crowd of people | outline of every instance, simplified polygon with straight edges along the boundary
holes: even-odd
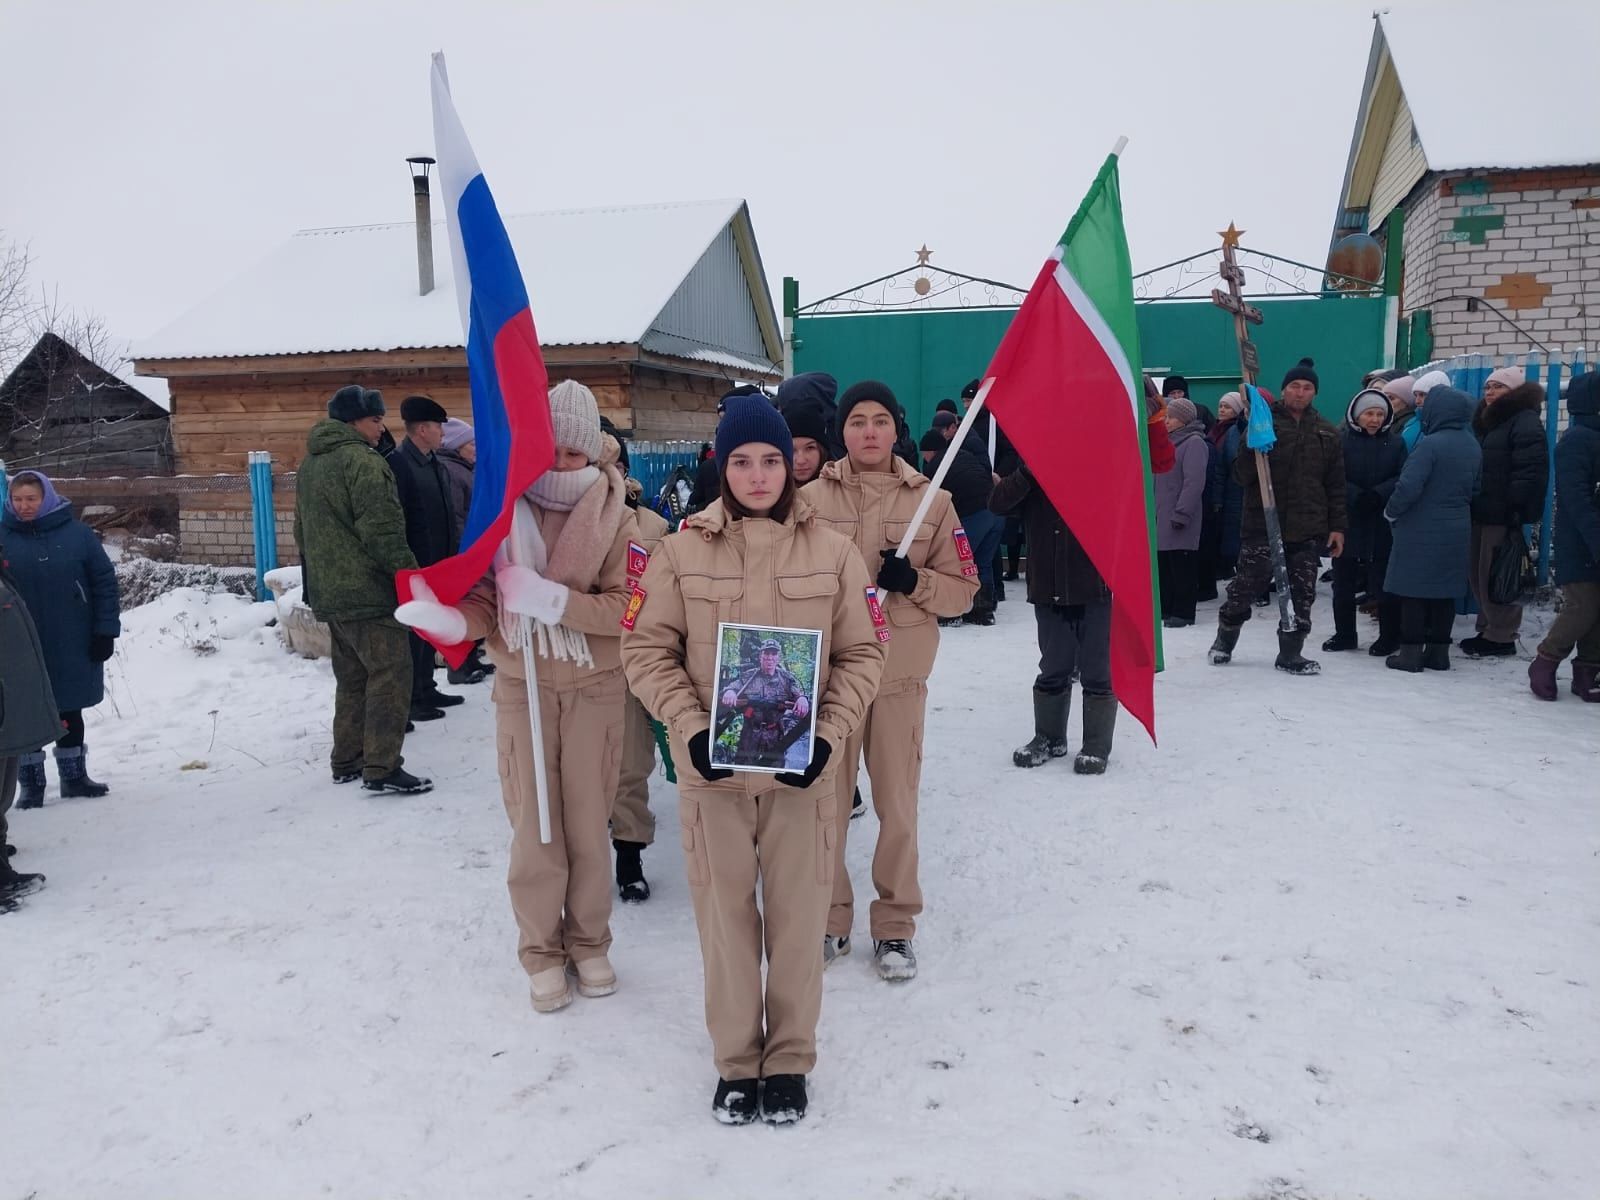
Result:
[[[405,733],[463,699],[438,687],[435,647],[474,647],[447,680],[464,687],[492,678],[498,776],[512,833],[508,889],[533,1008],[544,1014],[618,989],[610,956],[612,903],[649,900],[642,856],[656,835],[647,792],[658,746],[676,767],[680,832],[705,969],[705,1010],[717,1077],[712,1112],[723,1123],[792,1122],[805,1115],[825,970],[851,953],[856,914],[844,854],[863,761],[878,822],[868,926],[876,975],[898,985],[917,977],[919,789],[929,682],[944,627],[992,624],[1007,581],[1024,576],[1039,643],[1032,737],[1012,753],[1015,766],[1034,770],[1071,753],[1067,725],[1076,684],[1083,722],[1073,771],[1099,775],[1110,762],[1118,705],[1110,680],[1111,593],[1020,453],[980,413],[964,437],[960,406],[945,400],[919,441],[889,387],[814,373],[727,393],[689,507],[674,533],[629,476],[627,453],[587,387],[567,379],[549,389],[556,461],[523,495],[494,568],[457,604],[444,604],[421,583],[396,607],[396,574],[455,555],[470,508],[475,457],[472,428],[425,395],[402,401],[403,441],[388,439],[382,394],[356,384],[339,389],[308,436],[294,519],[305,601],[330,630],[335,687],[330,779],[378,793],[424,793],[433,783],[404,766]],[[1355,651],[1362,608],[1379,618],[1371,652],[1403,672],[1447,668],[1456,603],[1469,589],[1478,602],[1478,633],[1461,647],[1473,657],[1512,653],[1523,613],[1502,585],[1503,547],[1541,515],[1548,463],[1538,384],[1496,371],[1479,403],[1441,378],[1374,375],[1348,404],[1342,431],[1318,414],[1315,364],[1302,359],[1268,398],[1276,444],[1266,459],[1277,504],[1268,518],[1239,393],[1223,396],[1213,417],[1177,375],[1144,383],[1163,623],[1186,627],[1226,580],[1210,662],[1228,663],[1254,610],[1284,589],[1276,666],[1298,676],[1319,670],[1303,653],[1323,559],[1332,558],[1334,629],[1324,651]],[[87,773],[82,711],[98,703],[119,628],[115,577],[99,542],[39,472],[23,471],[6,486],[0,605],[6,709],[0,727],[0,820],[19,786],[24,809],[44,802],[44,746],[54,742],[63,796],[105,793]],[[1600,375],[1571,381],[1571,426],[1556,449],[1555,575],[1564,603],[1529,672],[1535,695],[1556,699],[1555,667],[1576,649],[1572,692],[1600,702]],[[804,768],[733,771],[713,761],[721,625],[812,631],[820,638],[813,700],[796,695],[813,730]],[[531,711],[538,713],[550,839],[542,839]],[[0,859],[0,897],[38,885]],[[1282,540],[1284,572],[1275,571],[1271,530]]]

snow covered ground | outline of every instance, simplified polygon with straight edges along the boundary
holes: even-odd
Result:
[[[115,789],[104,801],[54,800],[12,818],[21,867],[48,871],[49,886],[0,923],[0,1198],[340,1197],[994,1197],[1337,1200],[1593,1197],[1600,1176],[1598,711],[1572,698],[1541,705],[1527,693],[1523,662],[1461,663],[1450,674],[1400,675],[1363,655],[1326,655],[1319,680],[1274,672],[1269,621],[1252,621],[1230,668],[1205,665],[1208,625],[1168,634],[1158,751],[1125,720],[1108,776],[1081,780],[1064,760],[1028,774],[1009,766],[1009,749],[1029,733],[1031,611],[1013,600],[993,628],[948,630],[931,696],[923,795],[922,977],[901,988],[880,984],[861,950],[829,972],[811,1117],[795,1129],[721,1128],[708,1115],[713,1076],[702,1018],[698,952],[675,831],[675,789],[652,785],[663,836],[645,858],[656,897],[614,917],[620,993],[544,1017],[530,1011],[503,884],[507,832],[495,775],[487,688],[407,741],[408,762],[442,785],[425,798],[376,798],[327,780],[330,670],[280,650],[269,606],[184,590],[132,613],[111,673],[113,698],[89,718],[90,768]],[[848,856],[860,891],[876,823],[855,821]]]

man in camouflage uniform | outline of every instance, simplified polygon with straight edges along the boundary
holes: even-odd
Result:
[[[803,721],[809,714],[808,699],[794,675],[781,665],[781,645],[774,639],[768,639],[760,646],[758,666],[724,691],[721,700],[723,707],[743,712],[743,722],[736,755],[741,765],[780,769],[784,767],[787,751],[785,717],[791,711],[797,720]]]
[[[412,669],[406,629],[394,619],[396,572],[418,566],[406,540],[405,522],[391,469],[376,447],[383,431],[384,406],[379,392],[352,384],[337,391],[328,404],[329,418],[313,426],[297,480],[295,535],[303,562],[303,597],[331,633],[333,670],[336,682],[331,763],[335,784],[361,779],[370,791],[415,793],[431,790],[432,784],[403,770],[401,752],[411,699]]]
[[[1310,359],[1303,359],[1284,376],[1280,401],[1272,407],[1276,443],[1267,456],[1281,529],[1296,629],[1280,633],[1276,668],[1297,675],[1317,675],[1321,665],[1300,654],[1312,626],[1311,615],[1324,547],[1335,559],[1342,553],[1347,522],[1345,469],[1341,434],[1312,407],[1319,384]],[[1229,663],[1243,625],[1252,615],[1253,600],[1272,582],[1273,571],[1264,510],[1256,472],[1256,454],[1242,449],[1233,466],[1234,478],[1244,489],[1238,565],[1219,611],[1219,629],[1209,655],[1213,665]]]

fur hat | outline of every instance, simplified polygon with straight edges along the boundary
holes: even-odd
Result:
[[[1169,418],[1177,420],[1181,425],[1186,425],[1198,419],[1198,410],[1193,402],[1183,396],[1167,400],[1167,414]]]
[[[902,413],[899,403],[887,385],[877,381],[864,381],[855,384],[845,391],[839,401],[837,416],[837,427],[842,433],[853,408],[861,402],[872,401],[884,407],[896,421],[898,426]]]
[[[580,383],[567,379],[559,382],[549,390],[549,402],[556,445],[583,453],[591,463],[599,459],[601,452],[601,432],[597,402],[591,390]]]
[[[1189,391],[1189,386],[1185,377],[1177,374],[1165,376],[1162,386],[1162,395],[1169,398],[1174,391],[1181,390],[1187,395]]]
[[[445,409],[430,397],[423,395],[409,395],[403,401],[400,409],[402,421],[408,424],[423,422],[436,422],[442,424],[449,419]]]
[[[451,417],[443,422],[443,435],[441,443],[441,449],[452,451],[459,450],[462,446],[475,442],[475,432],[470,424],[458,418]]]
[[[762,394],[727,395],[723,402],[723,414],[717,426],[715,437],[715,454],[720,471],[725,471],[728,458],[739,446],[752,443],[767,443],[777,448],[793,468],[793,442],[789,427],[784,418]]]
[[[1231,412],[1237,415],[1242,415],[1245,410],[1245,403],[1241,393],[1237,391],[1231,391],[1224,394],[1218,401],[1218,410],[1219,418],[1223,412]]]
[[[1517,387],[1528,381],[1525,370],[1519,367],[1503,367],[1493,371],[1488,377],[1485,383],[1492,382],[1498,383],[1508,389]]]
[[[1310,383],[1315,391],[1320,391],[1319,379],[1315,372],[1313,359],[1304,357],[1286,373],[1280,385],[1280,392],[1292,382],[1297,381],[1305,381]]]
[[[348,423],[374,416],[383,416],[386,412],[380,391],[352,384],[337,390],[327,403],[327,412],[330,419]]]

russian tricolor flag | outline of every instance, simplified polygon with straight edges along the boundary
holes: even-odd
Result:
[[[432,55],[432,104],[439,181],[446,210],[455,286],[465,334],[477,455],[472,502],[458,553],[429,567],[398,573],[396,590],[402,603],[413,599],[412,580],[421,578],[441,603],[454,606],[488,571],[495,552],[510,532],[515,500],[554,463],[555,447],[548,398],[548,380],[523,280],[505,227],[452,102],[442,53]],[[466,643],[437,647],[452,666],[459,666],[472,646]]]

